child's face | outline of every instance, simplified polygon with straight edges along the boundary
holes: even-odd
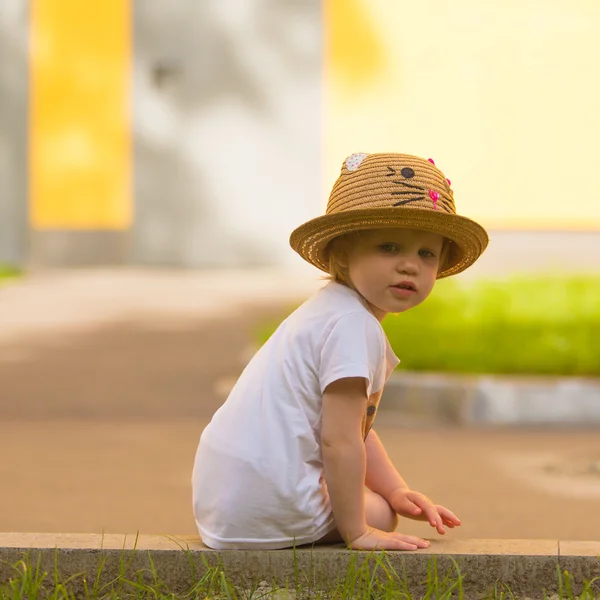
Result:
[[[423,302],[431,292],[436,281],[443,242],[443,236],[418,230],[389,228],[361,232],[357,242],[348,249],[347,257],[349,277],[356,290],[366,299],[376,317],[380,320],[388,313],[396,313],[403,312]]]

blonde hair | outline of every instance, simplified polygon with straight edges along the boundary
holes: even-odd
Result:
[[[330,241],[326,249],[326,258],[328,266],[328,274],[324,276],[324,279],[333,281],[345,285],[350,288],[355,289],[349,277],[347,256],[349,248],[361,238],[361,231],[355,231],[350,233],[339,236]],[[438,273],[446,268],[446,264],[450,257],[452,242],[446,238],[444,238],[439,259]]]
[[[328,273],[324,278],[347,286],[354,289],[354,287],[349,276],[347,260],[348,250],[352,243],[359,239],[359,232],[350,232],[352,233],[342,235],[335,238],[329,242],[326,251],[327,255]]]

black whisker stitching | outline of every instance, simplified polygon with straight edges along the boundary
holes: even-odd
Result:
[[[407,182],[396,180],[394,180],[393,183],[395,184],[399,184],[409,188],[416,189],[420,191],[423,191],[423,188],[420,186],[411,185],[406,183]]]
[[[394,204],[393,206],[398,206],[406,204],[412,202],[424,199],[424,196],[421,196],[421,197],[410,199],[399,201],[399,202]]]
[[[396,171],[392,168],[388,166],[387,165],[387,169],[392,172],[385,175],[387,176],[392,176],[396,174]]]
[[[392,194],[390,195],[411,195],[416,193],[413,191],[394,191],[390,193]]]

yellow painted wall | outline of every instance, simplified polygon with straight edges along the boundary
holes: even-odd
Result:
[[[398,151],[431,157],[452,181],[458,210],[490,227],[548,229],[600,229],[600,191],[596,174],[600,166],[600,50],[597,33],[600,28],[600,3],[593,0],[506,0],[502,2],[482,2],[475,0],[427,0],[403,3],[397,0],[324,0],[326,17],[325,196],[339,172],[342,160],[352,152]]]
[[[122,0],[31,0],[30,69],[30,218],[33,228],[95,229],[100,228],[121,229],[129,227],[132,217],[129,87],[131,52],[130,2]]]

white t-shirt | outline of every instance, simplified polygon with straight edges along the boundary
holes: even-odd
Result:
[[[334,528],[333,516],[324,480],[321,447],[322,394],[330,383],[345,377],[365,377],[369,399],[367,412],[363,421],[364,437],[369,432],[385,382],[398,362],[379,323],[359,294],[343,285],[330,282],[287,318],[248,364],[225,402],[202,433],[196,455],[192,477],[194,514],[200,535],[206,545],[215,549],[275,549],[315,542]]]

